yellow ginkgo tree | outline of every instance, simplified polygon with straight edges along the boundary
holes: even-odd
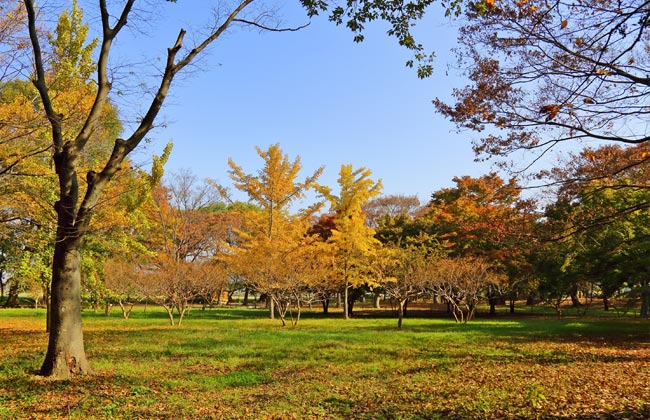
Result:
[[[331,188],[324,186],[319,187],[319,192],[330,202],[331,210],[335,213],[333,229],[327,243],[331,248],[337,278],[344,293],[344,311],[346,320],[351,316],[353,302],[349,298],[349,290],[365,285],[376,286],[376,277],[373,273],[372,262],[376,250],[381,247],[381,243],[374,237],[375,231],[366,224],[366,218],[362,206],[372,198],[380,194],[382,189],[382,180],[375,182],[370,177],[372,172],[364,167],[354,170],[351,165],[341,165],[338,181],[340,192],[338,196],[332,193]]]
[[[266,150],[256,147],[257,152],[264,162],[263,168],[255,174],[248,174],[230,158],[230,175],[235,187],[248,195],[250,201],[256,205],[257,209],[241,209],[242,228],[237,231],[238,236],[236,244],[229,246],[228,265],[233,273],[243,279],[248,286],[267,296],[270,303],[270,314],[273,319],[277,305],[283,324],[285,323],[285,315],[292,304],[300,306],[300,294],[310,269],[306,255],[313,247],[308,243],[314,240],[306,235],[310,225],[309,222],[314,214],[323,204],[318,203],[292,214],[291,206],[305,196],[306,191],[314,188],[323,168],[319,168],[301,182],[296,180],[302,167],[299,156],[292,161],[282,151],[279,144],[273,144]]]

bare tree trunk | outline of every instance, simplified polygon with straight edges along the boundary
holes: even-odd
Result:
[[[64,236],[63,240],[57,240],[54,253],[52,277],[51,304],[51,322],[47,354],[40,371],[41,375],[55,377],[60,379],[69,378],[72,374],[85,373],[90,373],[91,370],[85,354],[83,339],[81,311],[81,281],[80,258],[81,239],[66,237],[59,232],[56,237]]]
[[[376,292],[374,298],[374,308],[377,309],[381,309],[380,301],[381,297],[381,294],[378,292]]]
[[[343,298],[344,304],[344,317],[346,320],[350,318],[349,309],[349,289],[347,283],[344,290],[344,300]]]

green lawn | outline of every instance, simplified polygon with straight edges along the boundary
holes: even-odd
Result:
[[[193,310],[180,328],[168,326],[165,312],[151,307],[145,312],[139,307],[129,320],[122,320],[117,310],[108,317],[88,311],[84,314],[86,350],[96,374],[68,381],[51,381],[35,375],[45,353],[44,312],[31,309],[0,310],[0,418],[113,418],[226,419],[230,418],[321,419],[496,419],[543,418],[556,419],[650,419],[650,322],[636,318],[554,317],[531,316],[480,318],[462,326],[441,318],[406,318],[403,330],[396,330],[394,318],[365,316],[349,320],[307,313],[296,328],[280,326],[279,321],[268,320],[264,310],[227,309]]]

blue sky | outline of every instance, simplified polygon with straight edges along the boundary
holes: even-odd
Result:
[[[464,81],[446,67],[455,60],[449,52],[456,38],[453,23],[441,17],[441,10],[431,10],[435,15],[418,28],[419,40],[438,55],[434,75],[426,80],[418,79],[414,70],[404,67],[411,54],[384,33],[386,28],[383,24],[369,25],[364,43],[354,43],[350,32],[345,27],[337,27],[322,17],[314,19],[309,27],[297,32],[261,33],[256,30],[235,30],[219,41],[199,63],[199,68],[186,75],[173,86],[170,100],[164,109],[165,128],[155,130],[146,149],[138,152],[141,157],[161,149],[167,141],[174,141],[174,149],[167,167],[168,173],[187,168],[200,178],[210,178],[229,186],[227,159],[231,157],[249,173],[257,171],[263,164],[253,148],[257,145],[264,149],[277,142],[291,158],[301,155],[304,177],[323,164],[326,170],[320,181],[336,190],[336,181],[341,164],[352,164],[355,168],[363,166],[372,170],[374,179],[382,179],[385,194],[416,195],[425,203],[432,192],[451,185],[453,176],[486,174],[490,165],[475,163],[470,141],[476,133],[457,134],[453,125],[436,113],[430,101],[437,96],[448,97],[453,87],[461,87]],[[208,7],[183,7],[184,0],[175,4],[167,3],[160,18],[147,34],[136,34],[136,40],[126,39],[116,45],[118,54],[164,57],[166,48],[172,44],[180,27],[199,27]],[[307,21],[297,2],[284,4],[281,10],[287,25],[299,25]]]

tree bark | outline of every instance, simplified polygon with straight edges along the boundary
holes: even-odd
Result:
[[[48,284],[44,289],[44,297],[43,297],[46,310],[46,332],[49,333],[51,329],[51,303],[50,299],[51,293],[51,286]]]
[[[55,243],[52,277],[50,330],[47,354],[40,371],[41,375],[65,379],[74,374],[90,373],[91,370],[85,354],[83,338],[81,312],[81,281],[80,260],[81,238],[66,238]]]
[[[349,313],[351,312],[349,308],[349,286],[346,284],[344,291],[344,317],[346,320],[350,318],[351,314]]]

